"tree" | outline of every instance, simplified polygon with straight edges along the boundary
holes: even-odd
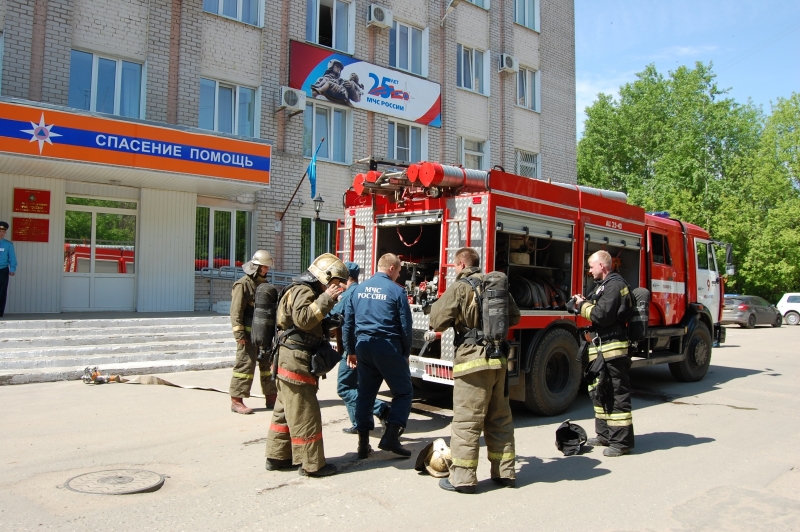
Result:
[[[696,63],[695,68],[680,67],[665,78],[650,64],[637,76],[637,80],[620,88],[618,101],[602,93],[586,111],[585,133],[578,145],[578,180],[580,184],[625,191],[629,201],[651,211],[667,210],[674,217],[703,226],[716,238],[733,243],[740,274],[728,281],[731,288],[774,299],[776,294],[800,288],[795,257],[800,250],[800,242],[796,233],[798,200],[800,104],[798,95],[779,100],[769,118],[749,102],[743,105],[725,96],[726,92],[716,85],[711,65]]]

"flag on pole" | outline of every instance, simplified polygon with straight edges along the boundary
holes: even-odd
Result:
[[[320,149],[325,138],[323,137],[313,155],[310,163],[307,170],[307,173],[310,185],[311,193],[311,199],[313,200],[316,196],[316,160],[317,154]]]

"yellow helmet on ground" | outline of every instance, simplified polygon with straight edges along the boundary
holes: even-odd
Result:
[[[336,256],[330,253],[325,253],[316,258],[309,267],[308,270],[319,282],[326,286],[334,279],[338,279],[342,282],[347,282],[348,275],[348,271],[343,262]]]
[[[452,464],[451,450],[443,439],[439,438],[423,447],[417,458],[415,469],[421,472],[426,472],[436,478],[443,478],[449,476],[449,468]]]

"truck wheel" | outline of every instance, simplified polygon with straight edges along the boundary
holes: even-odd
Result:
[[[705,375],[710,365],[711,356],[712,338],[710,333],[706,325],[702,323],[698,323],[686,342],[684,351],[685,357],[682,361],[668,364],[670,371],[675,379],[682,382],[693,382],[701,380]]]
[[[526,373],[525,399],[524,403],[527,409],[534,413],[546,416],[553,416],[563,413],[572,403],[576,397],[581,380],[582,374],[580,361],[576,360],[578,346],[573,336],[568,332],[562,329],[555,329],[547,334],[535,351],[530,373]]]
[[[800,324],[800,316],[797,312],[791,311],[785,315],[786,324],[791,325],[796,325]]]

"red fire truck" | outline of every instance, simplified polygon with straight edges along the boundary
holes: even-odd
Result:
[[[414,329],[414,346],[410,359],[411,373],[417,384],[428,382],[452,384],[453,331],[448,329],[439,341],[425,346],[423,335],[428,329],[427,307],[455,280],[454,253],[465,245],[478,250],[484,271],[503,271],[509,276],[509,289],[522,313],[521,322],[510,331],[509,396],[539,415],[556,415],[567,409],[578,393],[583,368],[577,357],[579,329],[590,323],[566,311],[566,303],[573,293],[587,293],[595,283],[587,271],[586,258],[602,248],[612,255],[614,267],[632,287],[642,286],[651,291],[650,320],[646,339],[638,344],[632,367],[668,363],[674,378],[683,381],[701,380],[709,368],[713,343],[724,341],[725,329],[720,326],[722,279],[716,263],[716,242],[700,227],[670,218],[667,213],[651,214],[627,202],[623,193],[522,177],[502,170],[480,171],[428,162],[379,170],[383,162],[370,160],[370,172],[356,175],[352,187],[344,194],[344,219],[339,222],[337,248],[340,258],[359,263],[366,277],[374,273],[378,257],[388,252],[399,256],[404,267],[398,282],[405,286],[411,303]],[[730,245],[725,256],[730,261]]]

